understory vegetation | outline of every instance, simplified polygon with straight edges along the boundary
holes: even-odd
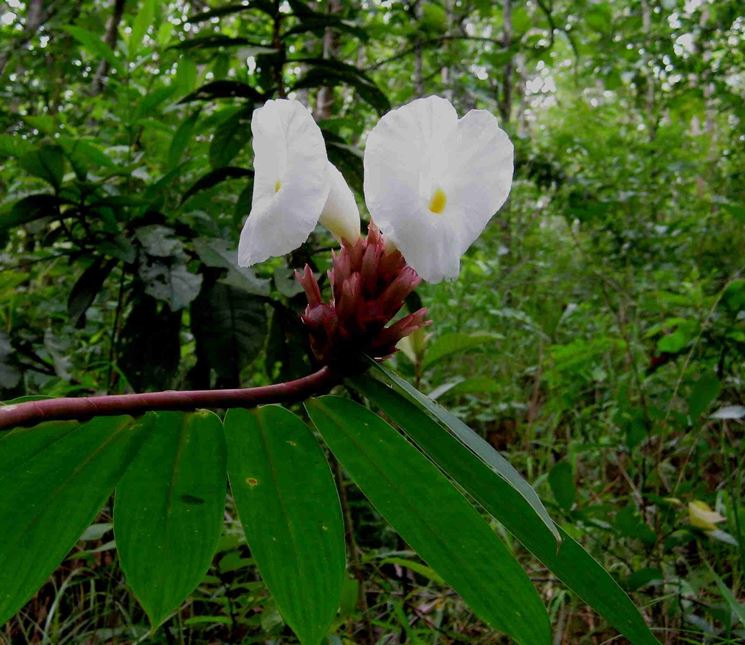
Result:
[[[732,0],[511,0],[303,1],[5,0],[0,21],[0,399],[265,385],[306,375],[315,369],[299,315],[306,303],[293,272],[308,263],[323,276],[333,239],[320,228],[293,254],[244,269],[236,264],[238,237],[252,198],[251,114],[269,98],[290,96],[309,106],[324,135],[329,159],[344,173],[368,222],[362,197],[364,137],[382,114],[415,98],[435,94],[449,98],[461,114],[478,107],[494,113],[515,144],[515,174],[510,199],[463,259],[458,280],[420,285],[408,308],[427,307],[433,324],[403,341],[389,366],[467,423],[504,455],[534,487],[554,520],[604,566],[633,599],[661,643],[742,643],[745,636],[745,26],[742,3]],[[153,632],[118,563],[110,502],[37,595],[0,629],[0,643],[297,643],[257,571],[229,494],[219,546],[208,574],[181,608]],[[344,513],[348,566],[341,606],[328,643],[503,643],[380,516],[335,460],[330,458]],[[616,631],[557,580],[495,520],[492,527],[519,559],[548,608],[556,644],[622,642]]]

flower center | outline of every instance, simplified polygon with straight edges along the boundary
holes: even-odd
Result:
[[[445,192],[441,188],[437,188],[434,192],[429,203],[429,209],[432,213],[437,214],[441,214],[444,210],[447,202],[447,198]]]
[[[278,178],[275,182],[274,186],[275,194],[281,189],[282,184],[280,180]]]

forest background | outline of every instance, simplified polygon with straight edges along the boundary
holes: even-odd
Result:
[[[395,368],[452,410],[507,456],[536,488],[554,517],[599,560],[631,594],[664,643],[737,643],[745,632],[745,425],[745,16],[738,0],[424,1],[228,2],[129,0],[4,0],[0,19],[0,400],[31,394],[67,396],[174,388],[236,387],[271,383],[312,371],[297,315],[304,302],[291,270],[318,261],[332,241],[320,230],[293,256],[239,271],[234,250],[251,198],[250,113],[268,98],[290,95],[308,104],[322,129],[330,159],[343,171],[362,205],[362,153],[366,131],[390,108],[433,93],[449,98],[461,114],[475,106],[495,112],[516,145],[516,170],[510,201],[463,260],[460,279],[417,290],[435,324],[396,354]],[[339,470],[355,557],[335,642],[495,643],[493,635],[397,537]],[[108,507],[38,595],[0,631],[0,641],[57,643],[130,642],[147,636],[147,622],[118,568]],[[152,637],[152,642],[291,642],[291,636],[254,569],[229,501],[223,535],[211,571],[192,599]],[[558,643],[610,643],[615,632],[568,592],[516,543],[510,542],[548,604]]]

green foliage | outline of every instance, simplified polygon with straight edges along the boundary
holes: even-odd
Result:
[[[0,574],[0,623],[5,623],[33,594],[58,565],[99,511],[142,442],[143,434],[127,417],[97,418],[85,424],[74,422],[54,422],[31,429],[19,429],[4,435],[0,440],[0,462],[2,477],[0,500],[0,517],[3,529],[0,533],[1,561]]]
[[[114,510],[114,531],[121,564],[127,583],[146,611],[152,625],[156,627],[175,610],[202,580],[210,565],[222,528],[226,485],[226,450],[220,419],[212,413],[202,412],[189,415],[177,413],[148,413],[141,422],[146,438],[136,457],[117,486]]]
[[[409,444],[390,426],[371,412],[349,400],[335,397],[311,399],[306,405],[311,418],[332,451],[376,508],[439,575],[459,592],[479,616],[495,628],[510,635],[521,643],[550,643],[550,628],[544,608],[530,581],[506,548],[467,501],[429,461]]]
[[[519,477],[497,452],[482,443],[476,435],[464,442],[464,435],[472,432],[459,422],[445,417],[447,413],[435,404],[430,403],[396,375],[379,368],[385,382],[393,384],[394,390],[374,379],[367,377],[358,383],[363,392],[399,425],[404,432],[450,477],[502,524],[569,587],[635,643],[656,643],[634,605],[612,578],[565,532],[555,527],[538,500],[538,508],[530,508],[528,504],[533,496]]]
[[[341,600],[345,566],[344,527],[337,491],[324,454],[307,426],[290,412],[278,406],[266,406],[254,412],[231,410],[227,415],[225,426],[229,450],[229,472],[231,487],[246,535],[246,539],[260,571],[280,610],[302,643],[314,645],[322,641],[335,617]]]

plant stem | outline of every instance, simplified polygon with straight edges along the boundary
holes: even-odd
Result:
[[[253,388],[181,391],[169,391],[116,395],[105,395],[76,398],[54,398],[8,405],[0,408],[0,430],[52,420],[84,420],[95,416],[138,415],[150,411],[190,411],[203,408],[252,407],[268,403],[285,403],[303,400],[309,396],[327,391],[341,380],[341,375],[325,366],[310,375],[288,382]]]

